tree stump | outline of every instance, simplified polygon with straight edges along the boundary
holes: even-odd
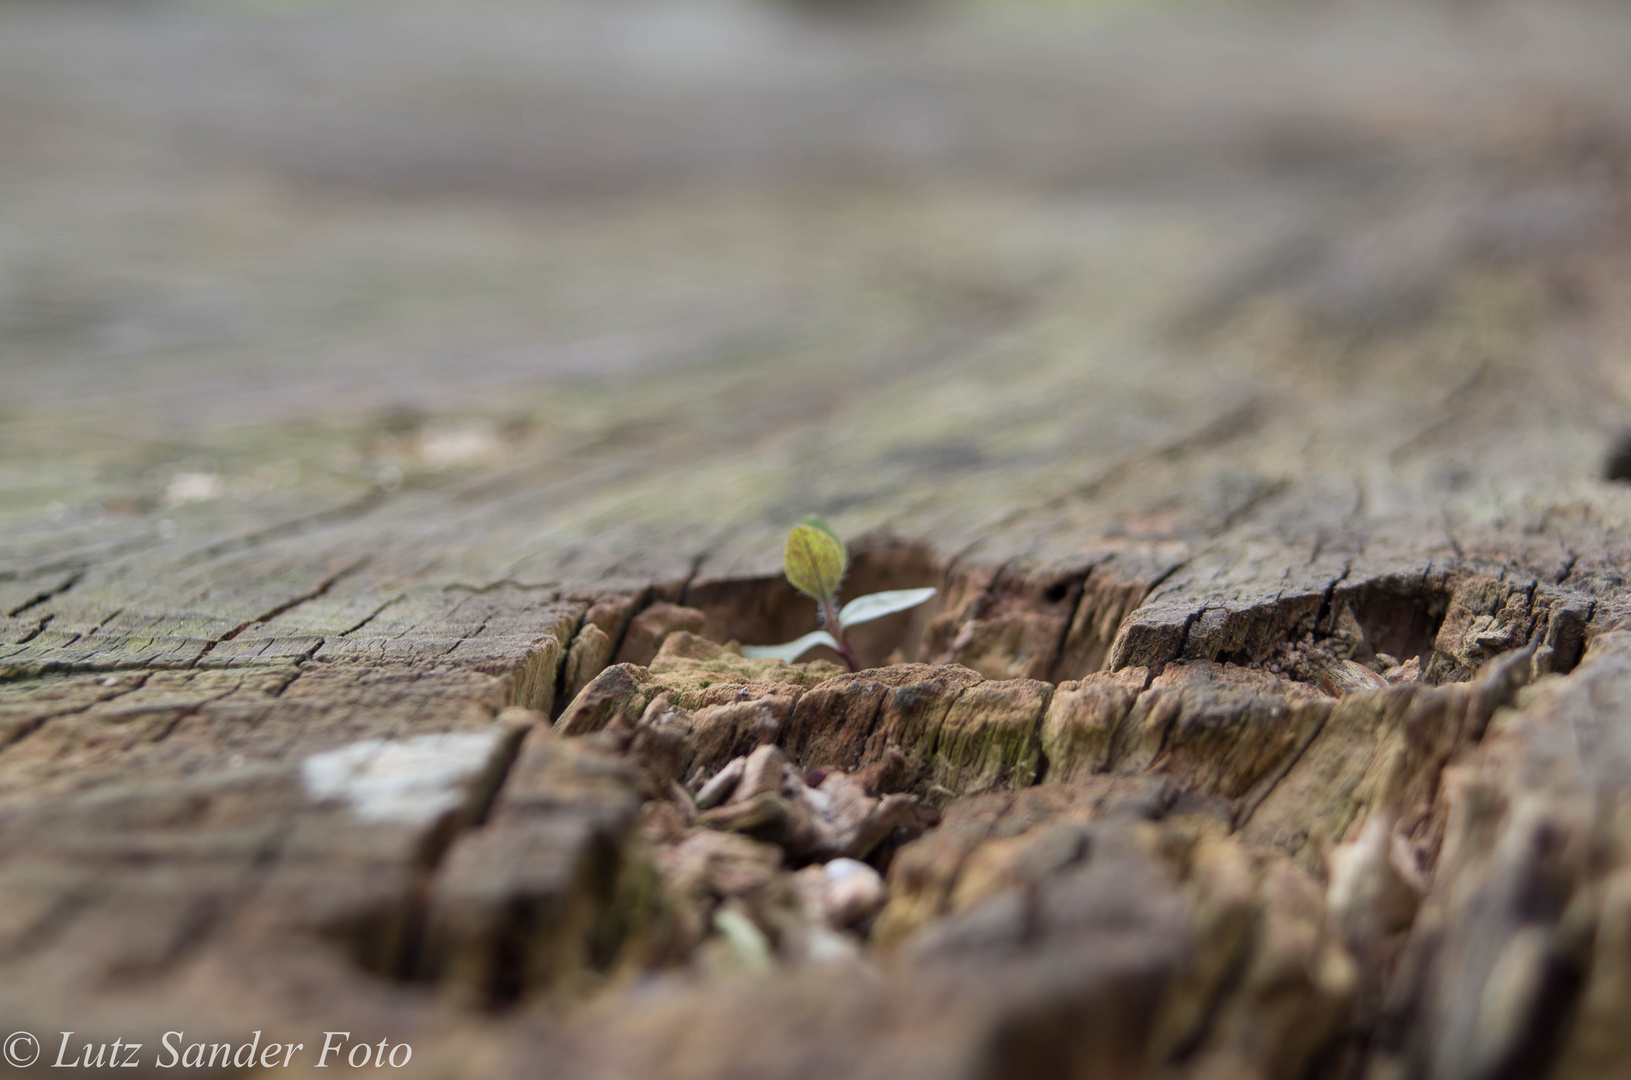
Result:
[[[1631,1065],[1631,494],[1614,447],[1631,418],[1631,284],[1623,70],[1631,23],[1618,10],[1495,7],[1316,12],[1288,22],[1074,21],[805,27],[797,15],[694,13],[704,32],[671,71],[621,66],[623,32],[666,27],[651,9],[376,13],[322,7],[276,16],[199,8],[0,11],[6,142],[0,343],[9,355],[0,478],[0,1026],[40,1040],[38,1068],[97,1064],[116,1038],[144,1071],[393,1066],[441,1077],[784,1077],[1611,1078]],[[934,585],[933,602],[856,631],[863,671],[741,657],[815,628],[814,606],[779,576],[781,537],[816,512],[853,541],[845,594]],[[405,90],[453,71],[425,116]],[[546,101],[550,124],[509,138]]]

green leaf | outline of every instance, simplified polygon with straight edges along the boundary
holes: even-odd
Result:
[[[787,578],[798,590],[818,600],[828,600],[835,596],[842,579],[846,565],[846,556],[842,543],[826,532],[815,526],[806,524],[795,527],[788,536],[784,554],[784,567]]]
[[[931,587],[927,588],[883,591],[856,598],[843,606],[839,613],[839,625],[844,629],[917,606],[931,598],[937,590]]]
[[[832,527],[821,518],[814,516],[810,516],[805,519],[805,523],[824,532],[838,544],[846,569],[848,564],[847,547],[842,539]]]
[[[790,642],[781,645],[747,646],[743,647],[743,656],[750,659],[773,658],[791,663],[817,645],[826,645],[837,651],[837,642],[827,630],[816,630]]]

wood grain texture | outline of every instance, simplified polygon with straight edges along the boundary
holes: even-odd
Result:
[[[0,12],[0,351],[0,1026],[89,1039],[240,1041],[256,1029],[314,1050],[326,1029],[409,1044],[425,1077],[785,1077],[1610,1078],[1628,1067],[1631,749],[1623,745],[1631,605],[1631,490],[1602,471],[1631,417],[1628,18],[1604,6],[1496,5],[1020,18],[978,12],[815,28],[775,9],[617,6],[75,10],[20,4]],[[728,644],[783,641],[814,627],[814,606],[778,576],[782,537],[815,512],[853,541],[847,593],[936,585],[933,604],[855,629],[864,672],[746,660]],[[693,32],[656,68],[628,50],[682,25]],[[869,861],[883,876],[843,878],[836,856]]]

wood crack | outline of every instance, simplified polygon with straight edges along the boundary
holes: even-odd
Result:
[[[509,588],[524,592],[555,590],[560,588],[560,582],[527,583],[511,578],[503,578],[488,584],[477,586],[459,582],[447,584],[441,588],[446,592],[466,592],[477,595],[488,594],[505,588]]]
[[[1227,532],[1247,518],[1259,507],[1290,490],[1290,482],[1282,478],[1271,482],[1262,489],[1250,496],[1238,506],[1228,512],[1215,531],[1219,533]]]
[[[55,618],[55,613],[49,613],[39,618],[34,629],[15,641],[14,644],[26,644],[36,638]]]
[[[1322,627],[1327,626],[1327,620],[1331,617],[1335,592],[1339,585],[1346,580],[1351,572],[1351,563],[1346,565],[1341,574],[1328,582],[1323,594],[1321,602],[1314,621],[1314,632],[1318,634],[1323,633]]]
[[[314,589],[280,604],[261,615],[238,625],[219,637],[207,643],[195,661],[194,665],[221,643],[233,640],[250,627],[265,624],[303,604],[325,595],[336,583],[359,570],[370,561],[370,556],[364,556],[346,568],[324,580]]]
[[[1259,791],[1249,797],[1249,801],[1235,814],[1231,824],[1231,832],[1238,832],[1246,826],[1258,809],[1277,787],[1293,770],[1320,735],[1329,719],[1331,710],[1324,710],[1308,734],[1294,751],[1273,773]]]
[[[7,612],[8,617],[16,617],[70,590],[84,578],[86,571],[80,570],[69,577],[55,588],[38,594],[21,605]]]
[[[133,685],[118,688],[116,692],[79,706],[41,714],[24,721],[11,731],[5,741],[0,742],[0,750],[15,744],[41,728],[44,724],[61,717],[82,714],[97,706],[119,698],[142,688],[150,674],[144,670]]]
[[[310,528],[326,526],[363,517],[383,503],[388,496],[384,488],[374,487],[364,495],[340,506],[289,520],[257,531],[208,545],[196,554],[199,559],[212,559],[224,554],[254,548],[274,540],[296,535]]]
[[[1050,682],[1058,682],[1059,667],[1076,620],[1087,595],[1087,583],[1091,578],[1094,567],[1089,567],[1081,576],[1071,583],[1076,591],[1070,611],[1064,620],[1046,671]]]
[[[358,622],[348,628],[341,631],[340,637],[348,636],[362,629],[390,607],[404,599],[406,594],[400,594],[382,603],[371,612]]]

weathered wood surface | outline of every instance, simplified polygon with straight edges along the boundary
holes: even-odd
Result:
[[[459,1077],[1059,1076],[1609,1078],[1630,1068],[1631,491],[1602,470],[1631,413],[1631,246],[1626,231],[1631,18],[1610,7],[1488,5],[1387,10],[807,26],[737,7],[224,10],[9,7],[0,12],[0,350],[0,1027],[95,1042],[185,1029],[185,1041],[305,1041],[305,1068],[325,1030],[412,1044],[414,1072]],[[859,539],[848,591],[938,584],[935,606],[856,635],[868,672],[744,661],[720,644],[792,638],[814,614],[776,575],[782,532],[812,510]],[[831,881],[805,866],[853,855],[886,871]]]

